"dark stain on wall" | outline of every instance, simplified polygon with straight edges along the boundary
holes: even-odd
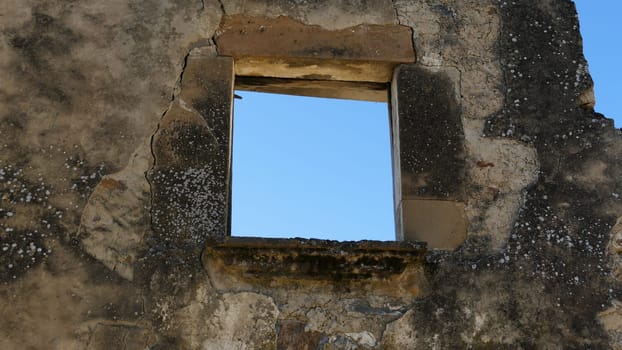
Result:
[[[34,87],[37,95],[45,98],[59,106],[69,107],[72,103],[73,97],[73,92],[67,90],[72,86],[79,85],[84,78],[79,71],[58,64],[69,58],[72,47],[80,44],[82,37],[60,21],[44,13],[35,12],[30,20],[19,28],[13,28],[3,31],[10,45],[16,52],[14,65],[17,69],[19,77],[27,81],[29,85]]]

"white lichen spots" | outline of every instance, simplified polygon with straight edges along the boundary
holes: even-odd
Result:
[[[180,237],[185,237],[198,244],[202,243],[211,234],[224,235],[218,230],[223,228],[223,220],[226,216],[224,212],[225,208],[226,194],[223,190],[224,177],[209,167],[194,168],[190,167],[173,173],[158,173],[151,180],[171,195],[163,198],[164,202],[152,210],[152,219],[155,225],[165,225],[167,229],[162,232],[166,240],[174,240]],[[184,213],[183,219],[170,220],[168,214],[171,212]],[[176,198],[186,198],[183,202]],[[164,223],[162,218],[166,218]]]
[[[69,157],[65,159],[65,168],[71,171],[71,181],[72,183],[71,190],[79,193],[81,198],[87,198],[91,193],[91,192],[99,181],[106,173],[106,166],[103,162],[95,166],[90,166],[85,160],[78,157]]]
[[[43,240],[51,235],[49,227],[38,225],[32,217],[33,213],[44,217],[53,218],[58,209],[47,203],[51,194],[50,187],[43,180],[41,173],[35,181],[27,180],[24,169],[11,165],[0,166],[0,280],[14,279],[43,260],[51,252],[43,246]]]
[[[596,273],[604,276],[608,273],[607,258],[601,243],[604,238],[604,234],[596,234],[588,227],[577,233],[570,227],[562,223],[560,219],[554,214],[550,206],[546,206],[545,212],[536,213],[541,217],[546,218],[546,222],[539,222],[535,225],[531,225],[527,222],[517,222],[514,227],[529,233],[529,235],[536,236],[538,240],[532,239],[523,247],[519,236],[513,235],[513,239],[518,240],[506,248],[505,254],[511,255],[518,259],[519,269],[524,268],[519,258],[533,259],[529,275],[546,280],[557,280],[569,285],[583,285],[589,282],[589,278],[584,277],[577,272],[588,274],[592,276]],[[591,262],[580,266],[573,266],[572,262],[561,259],[550,260],[542,258],[546,255],[545,251],[551,249],[565,251],[571,256],[577,256],[581,254],[595,258],[595,262]],[[597,231],[601,224],[598,219],[592,228]]]

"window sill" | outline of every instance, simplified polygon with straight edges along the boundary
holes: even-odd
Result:
[[[313,239],[283,239],[240,237],[230,237],[222,241],[212,241],[208,243],[202,257],[203,264],[216,288],[223,290],[246,290],[264,287],[268,288],[295,286],[309,288],[343,287],[348,290],[352,289],[361,290],[373,289],[375,293],[412,296],[418,294],[420,284],[422,279],[422,266],[427,249],[425,243],[413,242],[356,241],[352,242],[344,242]]]

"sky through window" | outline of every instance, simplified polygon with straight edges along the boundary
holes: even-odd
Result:
[[[232,180],[232,236],[295,237],[341,240],[395,240],[389,121],[389,111],[386,103],[370,102],[235,91],[243,99],[236,99],[234,107],[234,132]]]

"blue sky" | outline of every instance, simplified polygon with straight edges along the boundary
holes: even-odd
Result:
[[[232,234],[238,236],[289,237],[319,238],[341,240],[358,240],[362,239],[393,240],[395,236],[392,191],[392,177],[387,104],[380,103],[311,98],[282,95],[236,92],[244,98],[235,102],[232,203]],[[622,33],[622,25],[618,15],[622,12],[622,0],[576,0],[580,21],[580,28],[584,41],[584,50],[595,85],[596,111],[614,119],[617,127],[622,126],[620,85],[622,81],[622,46],[619,38]]]
[[[622,62],[622,21],[620,17],[622,10],[622,0],[576,0],[576,4],[580,22],[580,29],[583,39],[584,51],[595,86],[596,103],[595,110],[614,120],[617,128],[622,127],[622,70],[620,66]]]
[[[232,234],[239,236],[294,237],[352,240],[367,239],[394,240],[392,192],[392,176],[390,152],[389,116],[387,103],[381,103],[242,92],[236,92],[244,98],[235,102],[232,203]]]

